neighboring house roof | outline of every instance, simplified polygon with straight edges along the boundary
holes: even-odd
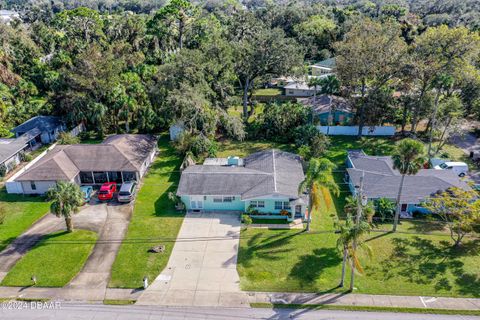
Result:
[[[305,105],[311,107],[315,112],[319,114],[328,113],[333,110],[337,111],[341,111],[349,113],[352,113],[352,109],[349,103],[343,98],[338,96],[330,95],[320,95],[316,97],[305,98],[298,100]]]
[[[20,17],[18,13],[14,11],[10,10],[0,10],[0,21],[9,22],[15,19],[20,19]]]
[[[13,139],[0,139],[0,164],[4,163],[6,161],[19,152],[26,148],[28,140],[26,140],[24,136],[21,137]]]
[[[156,146],[156,138],[149,135],[117,135],[109,137],[101,144],[57,145],[41,159],[15,180],[20,181],[27,181],[36,180],[40,181],[51,180],[70,180],[74,177],[81,171],[130,171],[135,172],[140,170],[142,165]]]
[[[284,89],[289,89],[308,90],[312,90],[312,92],[315,88],[312,86],[308,86],[308,84],[306,82],[302,81],[297,81],[295,82],[291,82],[284,86]]]
[[[348,155],[354,167],[346,169],[353,184],[360,185],[360,179],[363,174],[363,193],[369,198],[385,198],[396,199],[400,185],[401,175],[398,170],[394,169],[391,157],[381,157],[369,156],[360,150],[349,150]],[[452,171],[448,170],[422,169],[415,175],[406,175],[404,183],[404,187],[402,191],[401,202],[415,204],[419,203],[438,191],[447,189],[451,187],[458,187],[467,190],[471,189],[465,182],[461,181],[457,175]]]
[[[51,116],[37,116],[27,120],[27,121],[11,130],[12,132],[16,133],[21,132],[19,133],[24,133],[29,131],[33,129],[37,129],[41,131],[39,132],[51,131],[63,124],[63,123],[59,117]]]
[[[303,169],[300,157],[292,153],[271,149],[252,154],[244,159],[244,166],[202,165],[197,165],[191,166],[185,169],[182,174],[177,192],[178,195],[240,195],[243,200],[265,196],[277,195],[295,199],[299,198],[298,189],[299,185],[304,179]]]
[[[334,57],[332,58],[326,59],[317,63],[314,64],[314,66],[322,67],[326,68],[330,68],[332,69],[336,67],[336,58]]]

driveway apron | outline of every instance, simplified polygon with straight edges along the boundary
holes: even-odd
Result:
[[[51,214],[47,214],[31,226],[28,230],[18,237],[1,252],[0,253],[0,282],[19,260],[45,235],[62,229],[65,225],[64,221]]]
[[[167,266],[163,271],[144,292],[137,300],[137,304],[146,305],[188,306],[215,306],[238,307],[249,307],[247,295],[239,289],[239,276],[236,269],[240,231],[241,222],[238,213],[188,213],[185,217]]]
[[[65,287],[58,294],[57,299],[68,300],[103,300],[105,296],[106,290],[110,276],[111,269],[128,227],[128,223],[132,212],[132,205],[102,204],[103,208],[107,214],[101,225],[96,224],[99,234],[98,240],[84,266],[77,276]]]

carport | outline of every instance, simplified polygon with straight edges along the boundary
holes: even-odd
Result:
[[[81,184],[102,184],[106,182],[111,182],[122,183],[130,181],[138,181],[139,179],[137,172],[125,171],[82,171],[79,175]]]

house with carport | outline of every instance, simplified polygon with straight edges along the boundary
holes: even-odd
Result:
[[[7,183],[7,192],[12,193],[35,194],[43,194],[59,181],[69,181],[81,185],[88,185],[97,186],[107,182],[115,182],[119,184],[129,181],[139,181],[143,176],[152,162],[157,151],[157,138],[150,135],[121,134],[109,137],[100,144],[56,145],[30,167],[14,176]]]
[[[207,158],[202,165],[193,165],[186,168],[182,173],[177,192],[187,209],[194,212],[209,211],[235,211],[246,212],[252,210],[264,218],[275,218],[284,217],[289,220],[297,218],[303,218],[308,205],[308,195],[299,193],[299,185],[304,179],[304,175],[301,158],[295,154],[283,151],[271,149],[254,153],[244,158],[232,156],[227,158]]]

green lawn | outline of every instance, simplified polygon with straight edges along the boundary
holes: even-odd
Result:
[[[95,244],[97,237],[95,232],[83,230],[77,230],[71,233],[63,231],[54,233],[46,236],[16,264],[2,281],[1,285],[8,286],[28,286],[32,285],[31,276],[35,275],[37,279],[37,286],[44,287],[62,287],[73,279],[83,266]]]
[[[374,255],[370,258],[362,255],[361,260],[367,273],[358,276],[355,285],[358,293],[480,297],[480,240],[476,239],[467,239],[463,248],[458,250],[452,249],[449,235],[437,223],[413,222],[403,222],[399,229],[402,233],[393,234],[377,230],[368,236],[368,244],[372,249]],[[342,183],[340,196],[328,201],[322,201],[322,208],[313,214],[312,232],[308,234],[298,231],[254,229],[242,230],[237,268],[241,278],[241,286],[243,290],[262,291],[321,292],[341,291],[337,287],[341,272],[341,258],[336,246],[337,236],[334,232],[333,222],[336,215],[341,217],[345,197],[350,193]],[[338,165],[334,177],[340,184],[344,175],[346,150],[362,148],[369,154],[381,155],[390,154],[394,147],[394,141],[383,138],[370,138],[360,141],[350,137],[331,137],[332,143],[326,157]],[[221,150],[224,155],[236,154],[243,156],[258,149],[269,148],[268,143],[253,142],[223,143],[226,150]],[[274,147],[289,150],[291,146],[274,145]],[[391,224],[384,224],[381,229],[390,230]],[[436,234],[419,234],[431,231]]]
[[[112,268],[112,273],[109,287],[136,288],[142,286],[142,278],[147,275],[151,283],[166,265],[177,235],[183,220],[184,215],[175,210],[167,195],[169,191],[175,191],[177,186],[180,175],[178,171],[182,159],[171,148],[167,137],[163,136],[159,143],[159,155],[152,165],[147,176],[143,179],[143,183],[136,199],[134,210],[127,234]],[[165,245],[166,249],[164,253],[148,253],[149,248],[161,244]]]
[[[256,89],[253,94],[255,96],[275,96],[280,95],[282,94],[282,90],[277,88],[264,88],[262,89]]]
[[[41,197],[33,197],[11,194],[7,194],[5,188],[0,191],[0,214],[5,211],[5,219],[2,225],[0,223],[0,251],[4,249],[8,244],[25,231],[36,221],[49,211],[49,204]]]
[[[255,110],[254,114],[251,115],[248,120],[249,123],[253,123],[258,117],[262,115],[265,107],[265,103],[257,102],[256,103]],[[228,110],[228,114],[239,118],[243,118],[243,108],[240,104],[236,106],[230,107]]]

